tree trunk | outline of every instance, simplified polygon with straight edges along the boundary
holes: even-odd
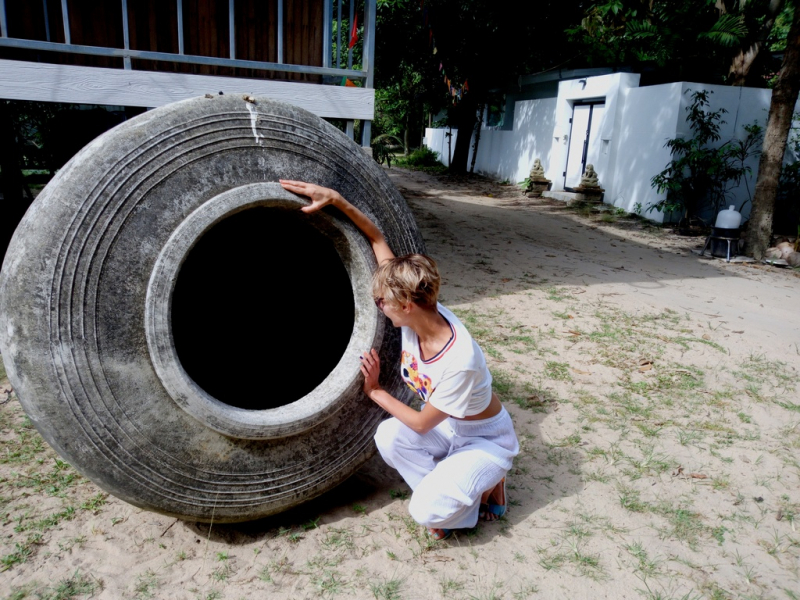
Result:
[[[477,118],[477,102],[474,93],[470,93],[464,96],[460,104],[454,109],[456,114],[455,124],[458,134],[450,166],[449,168],[451,172],[460,173],[466,173],[472,136]]]
[[[473,175],[477,156],[483,121],[483,116],[486,105],[481,103],[478,108],[478,117],[475,132],[475,142],[474,142],[470,168],[470,175]]]
[[[758,81],[760,74],[757,69],[754,77],[750,75],[753,66],[758,61],[764,61],[762,51],[777,17],[783,9],[786,0],[770,0],[766,10],[766,14],[764,20],[758,29],[755,40],[750,43],[748,47],[740,49],[738,53],[733,57],[729,71],[729,78],[732,85],[737,86],[743,86],[747,85],[759,87],[763,87],[764,83]],[[724,4],[720,12],[725,13]]]
[[[773,213],[781,169],[794,109],[800,89],[800,10],[796,10],[787,40],[787,44],[783,61],[772,96],[768,119],[759,166],[748,232],[748,253],[758,260],[762,259],[771,241]]]

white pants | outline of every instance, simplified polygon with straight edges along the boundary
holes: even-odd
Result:
[[[485,420],[467,421],[448,418],[426,434],[418,434],[394,418],[382,422],[376,431],[375,439],[379,452],[388,465],[398,470],[413,492],[409,507],[410,514],[419,523],[427,527],[454,529],[474,527],[477,523],[481,494],[498,484],[510,468],[519,448],[510,416],[504,408],[498,415]]]

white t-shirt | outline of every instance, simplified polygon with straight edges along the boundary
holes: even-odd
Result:
[[[426,360],[422,360],[417,333],[408,327],[402,327],[401,375],[408,386],[418,394],[423,401],[452,416],[461,418],[478,414],[490,405],[492,394],[492,379],[482,351],[464,326],[453,313],[438,303],[438,311],[449,323],[452,334],[449,341],[440,352]]]

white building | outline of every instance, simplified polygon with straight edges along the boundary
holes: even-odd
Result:
[[[658,193],[651,185],[652,177],[663,170],[672,159],[666,141],[677,137],[692,138],[686,109],[692,102],[692,93],[703,90],[710,91],[711,110],[726,109],[720,131],[720,145],[733,138],[745,139],[745,126],[755,122],[765,128],[772,90],[680,82],[639,88],[639,74],[613,73],[583,77],[574,72],[564,79],[551,75],[521,78],[521,93],[507,95],[505,116],[500,126],[483,126],[475,166],[477,172],[496,179],[518,182],[526,178],[535,159],[540,158],[552,183],[551,195],[555,197],[577,185],[586,164],[593,164],[605,191],[604,202],[661,222],[665,215],[649,208],[665,198],[666,193]],[[758,158],[754,157],[748,162],[753,174],[730,194],[730,203],[742,208],[745,218],[750,210],[749,198],[754,189]],[[448,164],[447,129],[428,129],[424,142]],[[458,132],[453,131],[453,144]]]

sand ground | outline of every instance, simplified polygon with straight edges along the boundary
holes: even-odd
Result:
[[[0,370],[0,595],[4,598],[319,598],[646,598],[651,599],[800,598],[800,400],[798,390],[800,359],[800,278],[795,271],[702,259],[688,252],[699,243],[612,213],[580,214],[556,202],[525,199],[516,188],[482,180],[461,181],[393,168],[387,172],[412,206],[430,254],[438,260],[444,277],[442,302],[454,309],[486,351],[497,389],[513,417],[523,449],[509,477],[510,510],[506,518],[435,544],[407,515],[408,487],[376,457],[338,489],[297,509],[260,522],[225,526],[187,523],[134,508],[106,494],[62,463],[31,429]]]

